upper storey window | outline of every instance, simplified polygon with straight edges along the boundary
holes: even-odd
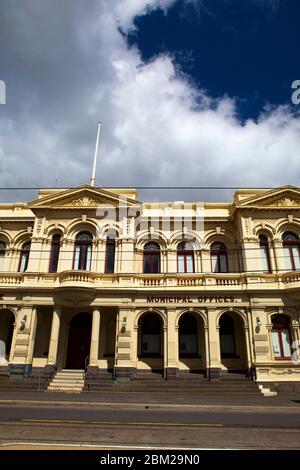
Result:
[[[193,273],[194,271],[194,258],[193,247],[190,243],[186,242],[182,242],[178,244],[177,249],[177,257],[178,273]]]
[[[262,267],[262,271],[265,273],[271,273],[270,256],[268,239],[265,235],[261,235],[259,236],[260,250]]]
[[[160,273],[160,247],[157,243],[153,242],[149,242],[144,245],[144,273]]]
[[[105,273],[114,273],[115,257],[115,239],[113,238],[108,237],[106,243],[106,248],[105,267]]]
[[[73,269],[80,270],[91,270],[92,242],[92,234],[88,232],[80,232],[76,237],[75,244],[75,248],[73,264]]]
[[[224,273],[228,272],[227,251],[226,247],[223,243],[219,242],[216,242],[211,245],[211,264],[212,272],[215,273]]]
[[[4,269],[4,262],[5,258],[6,246],[5,242],[1,241],[0,242],[0,271],[3,271]]]
[[[19,268],[19,272],[26,272],[27,270],[29,259],[30,252],[31,242],[25,242],[22,247],[20,257]]]
[[[285,232],[282,237],[283,243],[283,248],[285,265],[287,270],[296,270],[300,269],[300,255],[299,250],[300,246],[299,237],[292,232]]]
[[[50,259],[49,272],[57,272],[59,258],[61,241],[61,235],[59,234],[54,234],[52,238],[51,246]]]

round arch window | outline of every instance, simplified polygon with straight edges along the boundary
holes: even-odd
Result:
[[[84,270],[91,270],[92,242],[93,238],[91,232],[81,232],[76,236],[75,245],[74,260],[73,265],[73,269]]]

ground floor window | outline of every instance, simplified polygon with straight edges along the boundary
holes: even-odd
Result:
[[[272,338],[273,354],[275,359],[291,359],[291,346],[289,326],[289,318],[284,315],[272,315]]]
[[[235,357],[236,355],[235,333],[234,328],[234,323],[233,319],[230,315],[225,313],[221,316],[220,321],[220,341],[221,357],[226,358]]]
[[[162,352],[161,342],[162,336],[161,332],[162,328],[161,319],[157,314],[151,313],[146,313],[140,320],[139,324],[141,336],[141,342],[140,355],[143,357],[157,357],[161,356]]]
[[[187,313],[182,315],[179,321],[179,357],[194,357],[198,355],[198,328],[197,319],[191,313]]]

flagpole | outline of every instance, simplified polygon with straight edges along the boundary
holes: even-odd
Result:
[[[92,176],[90,180],[90,184],[91,186],[95,186],[96,173],[97,155],[98,157],[99,140],[100,136],[101,122],[99,122],[98,125],[97,135],[95,151],[94,156],[93,165]]]

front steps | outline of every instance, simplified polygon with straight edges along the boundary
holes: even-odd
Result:
[[[71,370],[67,369],[69,370],[64,370],[57,372],[52,380],[49,385],[47,389],[48,392],[60,392],[79,393],[83,391],[85,381],[85,377],[84,370]]]
[[[118,393],[131,392],[145,394],[149,393],[160,394],[175,394],[173,395],[183,394],[209,396],[240,396],[257,397],[261,396],[260,391],[255,383],[248,378],[228,375],[217,381],[210,381],[204,377],[202,373],[183,373],[177,378],[170,380],[165,380],[160,373],[141,372],[137,373],[134,379],[126,383],[122,382],[116,383],[109,374],[100,376],[95,376],[86,382],[83,392],[96,394],[107,393]]]
[[[259,389],[264,396],[275,396],[277,395],[277,391],[271,390],[271,388],[272,387],[261,384],[257,386],[259,387]]]

